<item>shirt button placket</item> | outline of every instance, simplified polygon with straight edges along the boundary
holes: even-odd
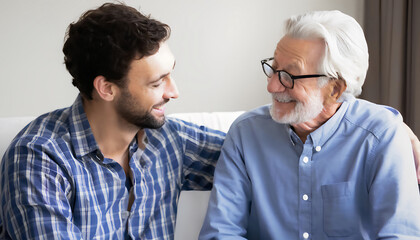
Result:
[[[299,168],[299,198],[301,203],[299,205],[299,230],[301,238],[304,236],[307,236],[308,238],[303,238],[304,239],[308,239],[309,237],[308,229],[311,229],[311,223],[312,219],[311,215],[312,209],[311,202],[310,195],[311,197],[312,179],[312,162],[311,160],[313,152],[314,146],[309,142],[305,143],[300,159]]]

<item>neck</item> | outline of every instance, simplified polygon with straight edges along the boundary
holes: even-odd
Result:
[[[341,105],[341,103],[333,103],[324,107],[320,114],[315,118],[309,121],[297,124],[291,124],[295,132],[299,137],[302,140],[303,144],[306,140],[308,135],[312,132],[319,128],[321,126],[333,116]]]
[[[115,110],[110,104],[111,103],[95,100],[84,100],[83,104],[91,129],[100,150],[105,158],[110,158],[118,162],[128,157],[128,147],[136,134],[139,134],[139,138],[144,134],[143,130],[127,122],[119,117]]]

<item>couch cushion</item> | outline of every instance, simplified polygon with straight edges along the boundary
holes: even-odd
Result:
[[[235,119],[245,111],[236,111],[234,112],[210,112],[188,113],[176,113],[168,115],[170,117],[174,117],[201,125],[203,125],[214,129],[219,130],[226,132],[228,131],[230,126]]]

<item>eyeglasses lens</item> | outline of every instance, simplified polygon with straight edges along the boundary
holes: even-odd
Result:
[[[266,63],[264,63],[263,66],[263,70],[267,77],[272,77],[274,73],[273,68],[272,70],[271,66]]]
[[[293,86],[293,80],[289,74],[285,72],[281,71],[279,74],[280,80],[283,85],[288,88],[292,88]]]

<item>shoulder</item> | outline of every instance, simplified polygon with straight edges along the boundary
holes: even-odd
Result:
[[[264,105],[256,108],[247,112],[246,112],[240,116],[233,122],[232,127],[236,128],[240,126],[244,126],[244,125],[248,127],[253,125],[257,122],[261,121],[264,122],[268,121],[269,122],[274,122],[271,117],[270,113],[270,109],[271,105],[270,104],[268,105]]]
[[[387,106],[379,105],[365,100],[359,99],[355,99],[350,105],[344,117],[346,121],[350,122],[356,126],[368,131],[372,134],[378,139],[385,131],[392,129],[396,129],[402,122],[402,118],[400,113],[395,109],[391,107]]]
[[[41,173],[45,173],[53,176],[59,173],[64,176],[69,164],[69,154],[72,151],[67,121],[66,110],[62,109],[42,115],[31,122],[24,128],[20,132],[12,141],[5,153],[1,162],[0,169],[0,175],[5,176],[0,180],[4,185],[6,178],[16,182],[23,181],[27,178],[33,179]],[[18,176],[14,173],[18,172],[25,173]]]
[[[34,138],[41,138],[43,137],[52,139],[59,138],[61,135],[69,132],[70,125],[69,122],[69,107],[64,109],[59,109],[45,114],[38,117],[31,122],[23,129],[21,131],[17,136],[17,138],[22,138],[30,136]]]
[[[12,154],[21,154],[30,151],[47,151],[52,148],[47,145],[58,145],[60,141],[69,141],[69,126],[68,122],[69,110],[68,108],[65,109],[60,109],[40,116],[35,119],[22,129],[13,140],[9,146],[8,151],[15,152]]]

